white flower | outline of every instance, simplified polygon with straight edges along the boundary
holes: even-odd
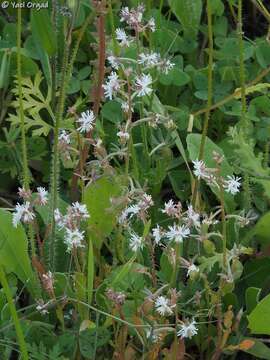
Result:
[[[21,221],[25,223],[29,223],[32,222],[35,217],[35,215],[32,211],[31,209],[30,202],[28,201],[21,205],[18,202],[15,208],[15,212],[13,213],[13,217],[12,221],[13,225],[15,228],[17,227],[19,222]]]
[[[84,245],[82,243],[82,242],[84,238],[84,232],[82,231],[77,230],[79,229],[72,230],[68,228],[66,228],[66,232],[64,240],[67,246],[67,251],[69,252],[74,248],[80,247],[84,247]]]
[[[174,63],[173,63],[168,59],[164,61],[161,67],[161,69],[166,75],[168,74],[170,70],[172,70],[175,65]]]
[[[162,232],[159,225],[158,226],[158,223],[156,227],[152,229],[152,236],[153,234],[155,244],[158,245],[160,242],[162,238]]]
[[[189,236],[190,232],[189,228],[188,228],[184,226],[179,226],[174,224],[173,226],[169,226],[169,231],[167,231],[165,235],[170,241],[174,241],[178,243],[184,241],[182,240]]]
[[[115,72],[112,72],[108,77],[107,83],[103,85],[103,86],[105,97],[110,98],[108,99],[112,100],[113,96],[118,92],[120,88],[120,84],[118,76]]]
[[[206,166],[203,160],[196,160],[192,162],[194,166],[194,170],[193,171],[195,176],[199,179],[203,178],[208,177],[208,174],[206,170]]]
[[[140,210],[145,211],[150,207],[154,205],[152,198],[152,196],[145,193],[142,196],[141,200],[138,203],[138,207],[139,205]]]
[[[173,314],[173,310],[172,309],[174,306],[171,305],[169,299],[163,296],[159,296],[156,300],[155,302],[155,306],[156,310],[159,314],[163,316],[167,315],[171,315]]]
[[[194,211],[193,206],[191,205],[188,206],[187,215],[187,219],[196,227],[200,227],[200,215]]]
[[[127,7],[125,7],[121,9],[120,14],[120,22],[127,21],[128,18],[130,14],[129,8]]]
[[[171,217],[177,217],[177,215],[179,215],[181,209],[181,205],[180,203],[176,204],[174,202],[171,198],[169,201],[164,204],[164,209],[161,210],[161,211]]]
[[[197,273],[199,272],[199,268],[194,264],[192,264],[188,267],[187,276],[189,276],[193,273]]]
[[[129,40],[127,35],[126,34],[124,29],[117,28],[115,34],[116,32],[116,38],[119,42],[121,47],[127,46],[128,47],[129,47],[131,40]]]
[[[141,236],[140,238],[137,234],[133,233],[132,233],[130,238],[129,245],[130,249],[134,252],[136,252],[140,249],[142,249],[144,245],[143,244],[143,240]]]
[[[38,194],[38,200],[41,205],[46,205],[48,201],[48,191],[43,187],[39,187],[37,188]]]
[[[81,204],[78,202],[74,202],[76,203],[72,203],[72,212],[74,216],[80,219],[86,219],[90,217],[89,213],[88,212],[87,208],[85,204]]]
[[[126,142],[128,139],[129,141],[130,136],[128,132],[123,131],[119,131],[118,133],[117,131],[117,136],[119,137],[121,141]]]
[[[122,102],[121,105],[122,110],[126,113],[130,112],[129,111],[129,106],[128,102]]]
[[[227,176],[227,179],[229,180],[225,180],[225,184],[224,187],[225,191],[233,195],[234,195],[239,192],[239,189],[241,185],[240,179],[241,181],[241,177],[229,176]]]
[[[153,90],[150,86],[152,83],[152,79],[151,75],[147,74],[141,74],[143,75],[139,76],[135,79],[135,83],[137,90],[137,94],[140,98],[142,96],[151,94]]]
[[[136,204],[128,207],[124,210],[123,211],[120,216],[118,220],[120,224],[122,224],[126,221],[129,216],[130,215],[131,215],[130,217],[131,219],[134,215],[139,213],[140,209],[140,207]]]
[[[83,133],[91,131],[93,129],[93,125],[95,120],[95,116],[92,110],[91,111],[87,110],[87,111],[82,113],[80,118],[76,121],[81,125],[78,129],[81,133]]]
[[[71,143],[70,134],[68,134],[65,130],[61,130],[59,135],[58,139],[61,144],[63,144],[67,145]]]
[[[148,26],[152,32],[155,32],[156,28],[155,20],[156,19],[152,18],[148,21]]]
[[[181,337],[182,339],[185,338],[189,338],[189,339],[193,337],[193,336],[197,334],[198,330],[196,326],[196,323],[193,319],[191,322],[187,322],[181,326],[180,330],[177,332],[177,336]]]
[[[57,209],[59,208],[55,209],[54,214],[54,219],[57,224],[59,224],[61,222],[63,217],[59,209]]]
[[[120,63],[117,57],[116,57],[112,55],[110,56],[108,56],[107,60],[108,60],[112,68],[118,70],[119,68]]]
[[[144,65],[148,67],[152,67],[157,65],[160,59],[160,54],[153,52],[149,53],[151,54],[147,54],[143,53],[139,54],[139,58],[138,63]]]

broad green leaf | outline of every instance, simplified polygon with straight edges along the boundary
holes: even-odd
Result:
[[[202,10],[202,0],[169,0],[169,4],[173,12],[178,19],[182,25],[184,29],[185,35],[191,35],[193,38],[197,35],[199,28]]]
[[[123,119],[123,111],[122,111],[120,103],[116,101],[109,101],[104,104],[102,108],[101,113],[104,118],[105,119],[115,124],[116,124],[120,123]]]
[[[268,295],[260,301],[255,308],[248,317],[250,331],[254,334],[259,334],[270,335],[270,295]]]
[[[268,346],[267,346],[261,341],[257,339],[253,338],[248,338],[247,340],[251,341],[255,344],[249,348],[245,349],[242,347],[240,350],[252,355],[257,359],[259,359],[270,360],[270,350]]]
[[[43,48],[50,56],[55,54],[56,50],[56,37],[52,27],[51,20],[48,12],[46,9],[42,9],[42,11],[38,11],[34,10],[31,11],[31,23],[32,33],[37,44],[42,46]]]
[[[30,291],[31,295],[35,295],[35,276],[33,270],[31,266],[30,259],[28,253],[28,242],[26,234],[24,229],[22,225],[18,224],[17,228],[14,227],[12,223],[12,214],[0,208],[0,262],[4,267],[6,272],[12,272],[16,274],[19,279],[23,282]]]
[[[107,236],[110,234],[116,224],[118,212],[114,209],[111,202],[111,198],[116,197],[120,195],[121,187],[119,183],[120,179],[115,177],[110,178],[105,176],[100,178],[96,181],[88,185],[85,190],[84,197],[84,201],[90,214],[90,217],[88,221],[89,229],[89,234],[93,242],[93,246],[100,249],[105,238]]]
[[[246,289],[245,296],[246,308],[248,313],[249,313],[255,308],[259,301],[259,298],[261,290],[260,288],[250,287]]]

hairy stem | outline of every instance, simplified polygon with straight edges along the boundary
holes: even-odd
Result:
[[[21,352],[22,360],[28,360],[29,358],[26,343],[25,341],[24,336],[20,323],[14,303],[12,297],[8,282],[3,268],[1,264],[0,265],[0,281],[2,285],[4,293],[6,297],[9,307],[10,311],[14,324],[17,337]]]

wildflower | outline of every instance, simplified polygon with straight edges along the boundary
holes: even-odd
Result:
[[[158,223],[156,227],[152,229],[152,236],[153,234],[155,244],[158,245],[160,242],[162,238],[162,232],[159,225],[158,226]]]
[[[131,41],[128,38],[124,29],[117,28],[116,31],[116,38],[119,42],[121,47],[125,47],[123,46],[129,47]]]
[[[54,219],[56,224],[61,228],[64,226],[63,217],[59,209],[57,209],[59,208],[55,209],[54,214]]]
[[[186,215],[187,213],[187,220],[193,225],[197,228],[200,227],[200,216],[199,214],[195,212],[192,205],[189,205],[188,208]]]
[[[91,131],[93,129],[93,125],[95,120],[95,116],[92,110],[91,111],[87,110],[87,111],[82,113],[80,118],[76,121],[81,125],[78,129],[81,133],[83,133]]]
[[[31,190],[26,190],[24,187],[22,188],[19,187],[18,189],[18,193],[19,197],[25,200],[30,200],[30,199],[32,195],[32,194]]]
[[[65,242],[67,246],[67,251],[69,252],[74,248],[80,247],[84,247],[85,246],[81,243],[84,239],[84,231],[79,231],[78,229],[72,230],[68,228],[66,228],[66,233],[64,239]]]
[[[141,211],[146,211],[149,207],[153,206],[154,202],[153,204],[152,196],[145,193],[142,196],[141,200],[138,203],[138,205]]]
[[[169,231],[167,231],[165,235],[170,241],[174,241],[178,243],[183,242],[183,238],[184,239],[189,236],[190,232],[189,228],[188,228],[184,226],[178,226],[174,224],[173,226],[169,226]]]
[[[37,300],[37,303],[36,310],[42,314],[43,315],[45,315],[49,313],[50,312],[46,309],[47,305],[47,304],[44,303],[43,299],[39,299],[41,300]]]
[[[87,208],[85,204],[81,204],[78,202],[76,202],[72,204],[72,210],[71,210],[74,217],[76,217],[78,219],[86,219],[90,217],[89,213],[88,212]]]
[[[13,213],[13,217],[12,221],[13,225],[15,228],[17,227],[19,222],[21,221],[25,223],[28,223],[32,222],[35,217],[35,215],[33,212],[29,201],[28,201],[21,205],[18,202],[15,208],[15,212]]]
[[[140,209],[138,205],[135,204],[128,207],[123,211],[118,220],[119,223],[122,224],[127,220],[129,215],[131,215],[130,218],[134,216],[134,215],[139,213]]]
[[[239,189],[241,185],[240,181],[242,177],[228,176],[227,177],[228,180],[225,180],[225,184],[224,187],[225,191],[233,195],[234,195],[239,192]]]
[[[38,196],[38,200],[39,204],[44,205],[46,205],[48,202],[48,191],[43,187],[39,187],[37,188]]]
[[[130,112],[129,111],[129,106],[128,102],[122,102],[121,105],[121,109],[126,113]]]
[[[194,264],[190,264],[192,265],[189,265],[187,273],[187,276],[189,276],[195,273],[198,273],[199,272],[199,268]]]
[[[151,54],[147,54],[143,53],[139,54],[139,58],[138,63],[144,65],[148,67],[153,67],[157,65],[160,59],[160,54],[153,52],[149,53]]]
[[[118,92],[120,88],[120,84],[118,76],[115,72],[112,72],[109,76],[107,82],[103,86],[105,97],[110,98],[108,99],[112,100],[113,96]]]
[[[147,25],[151,32],[155,32],[156,30],[155,18],[154,20],[153,16],[148,22],[148,23]]]
[[[176,64],[172,63],[169,59],[167,59],[163,61],[160,67],[161,68],[161,72],[162,70],[166,75],[168,74],[170,70],[172,70],[175,65]]]
[[[170,303],[170,300],[167,298],[163,296],[159,296],[156,300],[155,302],[155,306],[156,310],[159,314],[163,316],[167,315],[171,315],[173,314],[173,310],[171,309],[176,305],[172,306]]]
[[[112,55],[107,58],[107,59],[109,62],[111,67],[114,69],[118,70],[119,68],[120,62],[117,57],[116,57]]]
[[[142,249],[143,245],[143,240],[141,236],[140,238],[137,234],[133,233],[132,232],[129,244],[130,249],[134,252],[136,252],[140,249]]]
[[[145,9],[144,5],[140,5],[136,8],[132,8],[130,11],[128,7],[125,7],[121,10],[120,15],[120,20],[121,22],[125,21],[129,26],[137,31],[142,31],[143,29],[142,25],[141,24],[143,16],[144,11]]]
[[[196,326],[196,321],[195,323],[194,319],[190,322],[186,321],[183,325],[182,323],[180,330],[177,332],[177,336],[181,337],[181,339],[185,338],[189,338],[189,339],[193,337],[193,336],[197,334],[198,330]]]
[[[171,198],[169,201],[164,204],[165,206],[163,210],[161,210],[161,211],[171,217],[179,217],[179,216],[181,209],[181,203],[179,203],[175,204]]]
[[[58,138],[59,142],[59,144],[60,146],[65,145],[69,145],[71,143],[70,134],[68,134],[65,130],[61,130]]]
[[[138,92],[137,96],[138,95],[139,97],[151,94],[153,90],[152,89],[150,86],[152,83],[152,79],[151,75],[141,74],[143,75],[139,76],[135,79],[135,84]]]
[[[119,137],[121,142],[125,144],[130,137],[129,133],[125,131],[119,131],[118,133],[117,131],[117,136]]]
[[[196,161],[192,161],[192,162],[194,166],[194,171],[193,171],[195,176],[199,179],[203,178],[208,177],[208,174],[206,170],[206,166],[203,160],[194,160]]]
[[[106,293],[107,297],[117,305],[123,305],[125,301],[126,297],[126,295],[122,292],[117,292],[112,289],[108,289]]]

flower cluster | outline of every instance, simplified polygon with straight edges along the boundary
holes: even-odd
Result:
[[[90,216],[87,210],[86,205],[76,202],[69,206],[68,206],[67,210],[66,215],[62,215],[59,209],[55,210],[54,218],[56,223],[60,230],[65,230],[65,235],[64,240],[67,246],[67,251],[70,252],[74,249],[80,247],[84,247],[83,240],[84,242],[84,231],[80,231],[81,222],[89,218]]]
[[[38,205],[42,206],[48,204],[48,191],[42,187],[38,187],[37,190],[36,196],[33,196],[32,191],[24,188],[19,188],[18,193],[20,198],[24,200],[23,204],[17,203],[13,216],[12,222],[14,227],[17,227],[20,222],[27,224],[31,223],[35,219],[34,206]]]
[[[218,173],[217,169],[212,168],[208,168],[203,160],[195,160],[194,162],[193,160],[194,169],[193,171],[195,176],[199,179],[202,179],[206,181],[208,185],[213,185],[219,187],[222,185],[223,189],[228,193],[232,195],[233,195],[237,194],[240,190],[241,184],[241,177],[237,177],[233,175],[231,176],[227,176],[226,179],[222,178]]]

